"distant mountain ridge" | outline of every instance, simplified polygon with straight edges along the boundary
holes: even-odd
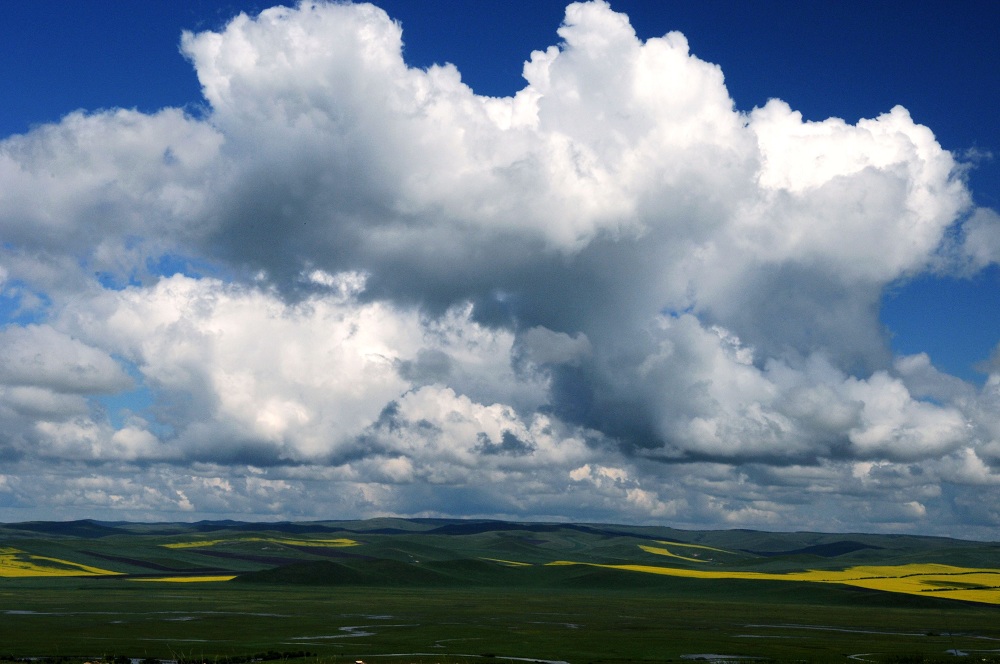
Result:
[[[94,538],[135,535],[152,536],[177,536],[189,534],[264,532],[294,535],[320,534],[377,535],[472,536],[490,533],[530,533],[547,534],[573,532],[607,538],[623,537],[647,540],[669,540],[683,543],[728,548],[763,556],[788,555],[815,555],[823,557],[835,557],[868,549],[937,548],[944,546],[971,547],[996,547],[1000,552],[1000,544],[931,536],[888,534],[758,531],[744,529],[722,530],[681,530],[668,527],[566,522],[522,522],[482,519],[411,518],[382,517],[365,520],[348,520],[253,522],[229,520],[205,520],[194,522],[151,522],[105,521],[86,519],[66,521],[34,521],[0,524],[0,537],[28,533],[55,537]]]

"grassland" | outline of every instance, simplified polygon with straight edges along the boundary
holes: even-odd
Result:
[[[5,657],[143,658],[212,660],[264,652],[311,652],[310,662],[475,662],[509,658],[559,660],[570,664],[681,661],[682,657],[712,654],[783,661],[840,662],[848,659],[899,663],[951,659],[954,650],[992,661],[1000,658],[1000,607],[997,602],[999,548],[995,544],[924,538],[740,532],[699,533],[630,527],[438,521],[379,520],[306,524],[18,524],[0,528],[0,554],[28,567],[30,574],[0,576],[0,661]]]

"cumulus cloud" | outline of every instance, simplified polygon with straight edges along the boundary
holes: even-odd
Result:
[[[17,326],[0,330],[0,382],[7,385],[29,386],[43,388],[56,392],[81,394],[96,393],[113,393],[130,387],[131,381],[110,355],[56,330],[48,325],[30,325],[23,327]]]
[[[207,110],[197,119],[178,110],[81,112],[0,142],[1,286],[39,319],[0,330],[0,453],[29,469],[44,463],[76,489],[45,498],[28,482],[8,478],[2,488],[20,508],[62,504],[104,512],[325,516],[477,514],[725,525],[904,528],[934,520],[970,486],[992,486],[1000,456],[996,376],[980,389],[939,372],[927,355],[893,358],[878,314],[882,293],[892,283],[944,264],[968,272],[996,262],[996,212],[973,208],[957,160],[901,106],[852,124],[836,118],[811,123],[778,98],[757,109],[735,109],[720,66],[698,58],[682,33],[640,40],[625,17],[601,1],[570,4],[555,46],[526,55],[523,89],[505,99],[476,95],[452,64],[414,69],[403,60],[401,25],[372,5],[305,3],[236,17],[218,32],[184,33],[180,44],[202,86]]]
[[[986,208],[978,208],[962,226],[963,234],[961,249],[964,257],[972,271],[977,271],[992,264],[1000,263],[1000,216],[996,211]]]

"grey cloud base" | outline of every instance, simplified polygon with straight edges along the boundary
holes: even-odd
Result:
[[[401,27],[372,5],[308,4],[237,17],[219,33],[184,34],[182,48],[198,75],[208,107],[202,119],[177,111],[79,113],[0,143],[0,285],[31,323],[10,322],[0,333],[0,459],[0,519],[19,520],[62,514],[107,518],[349,518],[381,514],[483,516],[830,530],[901,530],[987,536],[1000,522],[990,500],[1000,484],[1000,373],[978,388],[936,371],[926,355],[893,358],[877,315],[880,298],[891,283],[929,270],[974,271],[996,262],[1000,223],[993,210],[974,209],[956,160],[900,106],[871,120],[809,122],[779,99],[745,113],[733,107],[720,67],[695,58],[680,32],[641,42],[624,16],[594,2],[569,5],[557,46],[532,53],[524,68],[525,88],[509,99],[476,96],[453,66],[410,69],[403,60]]]

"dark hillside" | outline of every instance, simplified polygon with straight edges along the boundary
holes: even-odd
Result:
[[[799,554],[814,555],[822,557],[837,557],[865,549],[882,549],[882,547],[862,543],[854,541],[840,541],[813,545],[793,550],[780,553],[768,552],[754,552],[758,555],[772,556],[775,555],[795,555]]]
[[[89,519],[65,522],[28,522],[5,525],[9,529],[58,536],[84,538],[99,538],[114,535],[127,534],[127,531],[118,528],[102,525]]]
[[[391,560],[377,560],[342,562],[324,560],[292,564],[272,569],[253,572],[239,576],[233,582],[328,586],[405,587],[441,587],[458,585],[458,581],[433,569]]]

